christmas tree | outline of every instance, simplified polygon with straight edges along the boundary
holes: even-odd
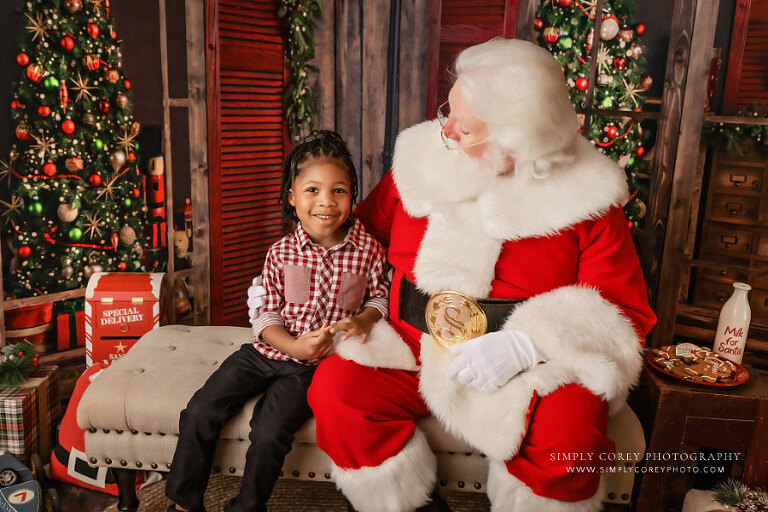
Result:
[[[645,100],[642,94],[651,87],[651,78],[645,71],[644,49],[638,40],[645,30],[644,24],[636,24],[633,0],[603,0],[600,33],[596,39],[594,32],[597,0],[543,0],[538,7],[534,24],[538,33],[538,43],[549,50],[562,66],[574,105],[578,110],[591,106],[586,104],[589,81],[590,60],[594,43],[599,45],[597,51],[597,73],[591,108],[616,111],[641,111]],[[637,227],[645,215],[648,190],[643,129],[639,121],[620,116],[593,116],[589,129],[588,138],[607,155],[624,167],[632,198],[624,208],[631,227]]]
[[[27,0],[22,15],[24,25],[16,59],[20,69],[11,106],[16,141],[7,160],[0,161],[0,177],[10,183],[10,202],[3,201],[6,239],[15,254],[4,287],[10,297],[23,297],[57,292],[84,286],[93,271],[141,270],[144,241],[145,212],[136,138],[141,127],[133,119],[131,105],[131,82],[122,74],[119,41],[109,14],[109,0]]]

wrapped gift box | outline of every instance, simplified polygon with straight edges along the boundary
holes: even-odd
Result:
[[[57,350],[61,351],[86,345],[85,344],[85,311],[79,311],[72,313],[60,314],[57,318]]]
[[[115,272],[113,273],[96,273],[91,276],[86,291],[85,318],[86,364],[89,366],[96,362],[106,367],[126,353],[141,336],[165,323],[170,295],[164,273],[137,273]]]
[[[23,461],[27,461],[31,453],[39,453],[43,460],[49,459],[53,446],[53,429],[59,417],[60,409],[58,394],[58,381],[56,376],[57,366],[39,368],[33,375],[23,383],[16,386],[8,386],[0,387],[0,451],[6,451],[13,454]]]

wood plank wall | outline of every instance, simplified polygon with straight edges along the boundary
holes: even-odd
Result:
[[[345,138],[358,170],[361,200],[376,185],[386,171],[383,166],[385,123],[388,37],[390,10],[390,0],[367,0],[363,2],[344,0],[326,1],[315,31],[315,58],[312,62],[320,71],[315,80],[318,102],[317,128],[334,129]],[[426,102],[428,39],[427,25],[429,14],[429,0],[415,0],[402,3],[399,78],[399,131],[423,120]]]

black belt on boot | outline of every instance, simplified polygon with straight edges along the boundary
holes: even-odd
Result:
[[[432,333],[439,341],[446,336],[435,336],[436,333],[431,331],[427,323],[427,314],[428,304],[435,304],[435,298],[442,294],[458,296],[468,304],[478,306],[484,315],[486,324],[483,333],[501,330],[505,321],[515,306],[525,301],[494,298],[487,298],[473,299],[457,292],[442,292],[431,297],[418,289],[414,283],[404,277],[401,280],[399,296],[399,318],[412,326],[426,333]],[[447,345],[459,342],[466,341],[466,339],[457,339],[452,341],[448,339]],[[454,318],[448,318],[449,324],[454,325],[450,320]],[[448,316],[445,311],[440,311],[443,315]],[[430,310],[436,309],[430,306]]]

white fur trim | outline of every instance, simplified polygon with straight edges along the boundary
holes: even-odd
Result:
[[[531,298],[514,310],[505,324],[504,329],[519,329],[528,334],[540,350],[549,358],[546,364],[539,365],[524,373],[567,376],[568,381],[580,383],[610,403],[612,413],[624,405],[629,389],[637,383],[642,365],[642,344],[629,319],[625,317],[619,308],[602,297],[597,290],[583,286],[574,285],[560,288]]]
[[[544,497],[534,494],[532,490],[517,478],[508,473],[505,465],[501,461],[491,460],[489,464],[489,472],[487,488],[488,495],[492,505],[491,512],[526,512],[530,511],[545,512],[599,512],[602,508],[602,502],[606,491],[602,477],[597,493],[592,497],[585,500],[574,502],[566,502]]]
[[[401,512],[415,509],[426,503],[436,481],[436,457],[429,446],[425,435],[417,428],[413,436],[398,454],[388,459],[378,466],[344,470],[333,464],[331,473],[337,485],[358,512]]]
[[[567,286],[533,297],[514,310],[505,324],[505,329],[519,329],[529,335],[538,349],[548,357],[547,362],[519,374],[494,392],[486,393],[445,377],[445,370],[455,356],[439,345],[427,334],[421,338],[421,355],[420,390],[431,410],[447,429],[481,451],[504,461],[515,455],[526,432],[525,420],[534,391],[543,397],[569,383],[579,383],[609,402],[611,414],[623,406],[630,387],[636,384],[642,364],[641,343],[630,322],[617,307],[605,300],[594,289],[578,286]]]
[[[447,151],[441,141],[439,124],[435,121],[427,121],[403,131],[397,139],[393,161],[393,175],[405,209],[412,215],[419,217],[430,216],[430,225],[434,214],[454,211],[459,203],[474,203],[477,210],[464,212],[463,222],[473,225],[475,230],[484,230],[488,236],[505,240],[551,235],[566,227],[601,214],[612,206],[621,204],[629,197],[625,174],[614,162],[598,151],[587,140],[579,139],[574,163],[551,167],[548,177],[538,178],[524,168],[520,171],[500,176],[482,176],[475,170],[469,171],[459,151]]]
[[[334,337],[336,343],[335,352],[343,358],[365,366],[389,368],[417,371],[418,367],[412,351],[390,324],[386,321],[382,320],[375,323],[365,344],[360,343],[358,335],[345,340],[340,340],[344,333],[337,333]]]
[[[445,370],[455,357],[453,353],[438,344],[426,333],[421,340],[421,354],[420,391],[430,409],[445,428],[482,452],[504,460],[508,459],[515,455],[526,432],[526,418],[533,391],[539,387],[549,392],[566,383],[565,379],[555,377],[553,382],[541,383],[527,378],[525,374],[493,392],[487,393],[445,377]]]

